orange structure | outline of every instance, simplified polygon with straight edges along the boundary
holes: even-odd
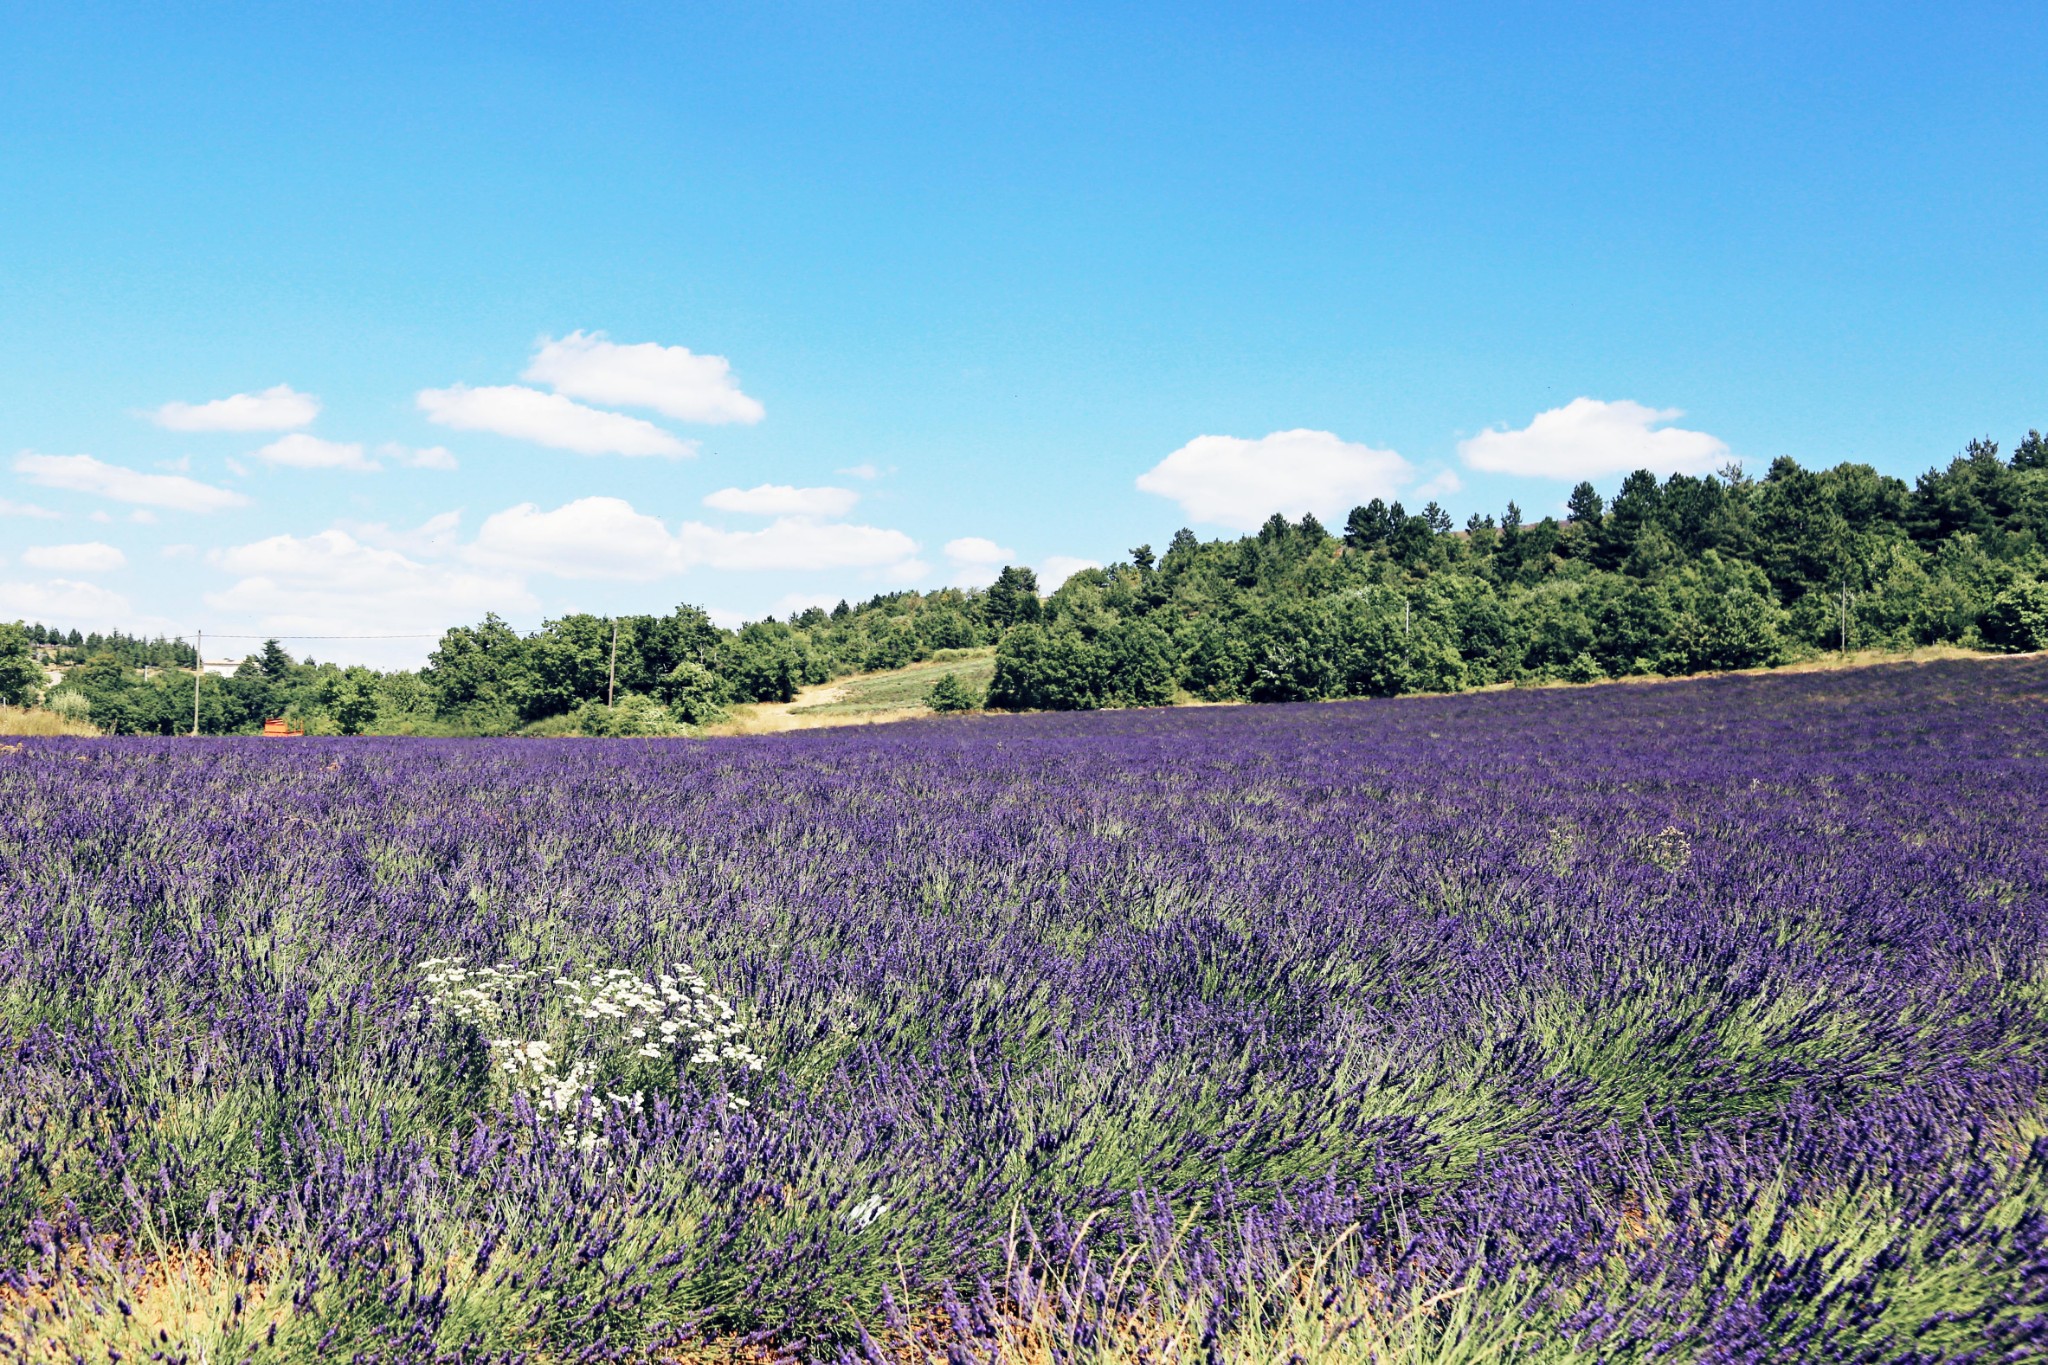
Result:
[[[293,737],[303,737],[305,732],[302,727],[293,725],[290,721],[281,718],[265,719],[261,733],[266,736]]]

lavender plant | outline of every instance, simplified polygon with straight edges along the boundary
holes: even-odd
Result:
[[[1619,687],[1230,710],[998,717],[689,743],[25,740],[0,761],[0,1354],[60,1359],[664,1360],[752,1341],[798,1359],[1211,1359],[1993,1362],[2048,1354],[2048,660],[2019,659]]]

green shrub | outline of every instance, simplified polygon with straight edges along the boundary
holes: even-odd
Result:
[[[943,713],[961,712],[979,709],[982,701],[954,674],[949,672],[940,677],[928,692],[925,702],[933,711]]]
[[[653,698],[636,694],[627,694],[617,698],[615,705],[606,706],[596,702],[587,703],[576,712],[578,730],[587,737],[671,737],[688,733],[688,728],[673,717],[667,708]]]
[[[2010,652],[2026,652],[2048,648],[2048,581],[2022,580],[1999,593],[1983,614],[1979,627],[1984,639],[1995,647]]]

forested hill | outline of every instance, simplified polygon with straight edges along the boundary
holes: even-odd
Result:
[[[1122,562],[1076,574],[1043,599],[1030,569],[1007,568],[987,590],[894,593],[725,631],[692,606],[661,616],[566,616],[524,636],[496,618],[448,631],[419,675],[299,664],[273,646],[232,678],[202,684],[204,729],[250,729],[266,715],[291,714],[318,731],[672,733],[716,719],[734,702],[790,700],[801,686],[995,645],[990,707],[1063,709],[1158,704],[1184,697],[1275,701],[1449,690],[1506,681],[1580,680],[1769,665],[1818,652],[1949,643],[2008,651],[2048,647],[2048,441],[2031,432],[2009,460],[1987,439],[1910,485],[1856,463],[1816,472],[1781,457],[1762,478],[1629,475],[1608,499],[1588,483],[1572,492],[1567,518],[1473,515],[1461,529],[1433,502],[1417,513],[1375,502],[1353,510],[1340,528],[1276,517],[1244,539],[1203,541],[1184,528],[1159,552],[1139,545]],[[143,681],[109,654],[75,668],[60,693],[106,728],[171,733],[191,725],[190,675]]]
[[[984,592],[897,593],[721,632],[696,610],[621,619],[617,685],[690,722],[731,701],[789,700],[799,687],[854,672],[897,667],[952,648],[996,645],[992,707],[1076,708],[1167,703],[1179,696],[1277,701],[1444,690],[1503,681],[1594,678],[1768,665],[1812,651],[1941,643],[2019,650],[2048,642],[2048,443],[2032,432],[2009,461],[1987,440],[1910,486],[1861,464],[1812,472],[1783,457],[1762,478],[1629,475],[1608,502],[1588,483],[1572,492],[1568,520],[1474,515],[1461,530],[1434,503],[1415,514],[1376,502],[1353,510],[1342,528],[1274,517],[1255,536],[1203,542],[1183,528],[1160,553],[1140,545],[1121,563],[1077,573],[1042,601],[1030,569],[1009,568]],[[441,716],[495,729],[566,713],[604,695],[612,626],[598,617],[576,615],[523,638],[496,621],[447,633],[426,676]]]

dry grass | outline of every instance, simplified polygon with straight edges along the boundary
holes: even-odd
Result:
[[[223,1263],[203,1251],[177,1250],[165,1256],[139,1256],[112,1238],[91,1246],[65,1249],[62,1271],[26,1289],[0,1288],[0,1351],[23,1361],[90,1359],[145,1359],[166,1345],[186,1354],[194,1365],[241,1359],[249,1347],[292,1316],[288,1295],[272,1303],[270,1285],[280,1282],[281,1265],[256,1265],[238,1257]]]
[[[66,717],[52,711],[4,705],[0,705],[0,736],[24,736],[43,737],[64,736],[97,737],[100,732],[88,722]]]
[[[1852,650],[1847,653],[1827,652],[1780,665],[1687,674],[1645,674],[1603,679],[1583,683],[1555,680],[1536,682],[1502,682],[1466,690],[1487,691],[1614,686],[1645,686],[1692,681],[1708,677],[1749,676],[1779,673],[1826,672],[1905,663],[1920,664],[1948,660],[1997,661],[2035,656],[1967,649],[1947,643],[1902,650]]]
[[[727,720],[704,727],[701,733],[709,736],[763,735],[813,729],[878,724],[933,715],[926,707],[909,707],[863,713],[799,714],[794,709],[798,703],[785,704],[753,704],[733,707]]]
[[[703,728],[704,735],[763,735],[818,728],[885,723],[934,715],[922,699],[941,676],[951,672],[971,687],[985,687],[993,671],[993,648],[971,651],[950,651],[945,659],[923,661],[903,668],[856,675],[802,690],[792,702],[747,704],[732,707],[729,720]]]
[[[954,1324],[942,1313],[929,1313],[872,1337],[875,1354],[895,1365],[943,1365],[964,1358],[1009,1365],[1158,1365],[1221,1357],[1232,1361],[1330,1365],[1441,1365],[1499,1358],[1509,1344],[1495,1323],[1479,1323],[1471,1312],[1467,1287],[1397,1301],[1376,1288],[1376,1277],[1360,1275],[1362,1246],[1353,1233],[1342,1236],[1313,1258],[1274,1268],[1251,1300],[1240,1305],[1235,1324],[1218,1328],[1209,1296],[1184,1289],[1176,1270],[1187,1225],[1169,1247],[1134,1250],[1108,1264],[1048,1266],[1039,1247],[1022,1255],[1013,1231],[1005,1292],[992,1315],[966,1310],[971,1323]],[[1513,1338],[1522,1330],[1510,1320],[1504,1336]]]

